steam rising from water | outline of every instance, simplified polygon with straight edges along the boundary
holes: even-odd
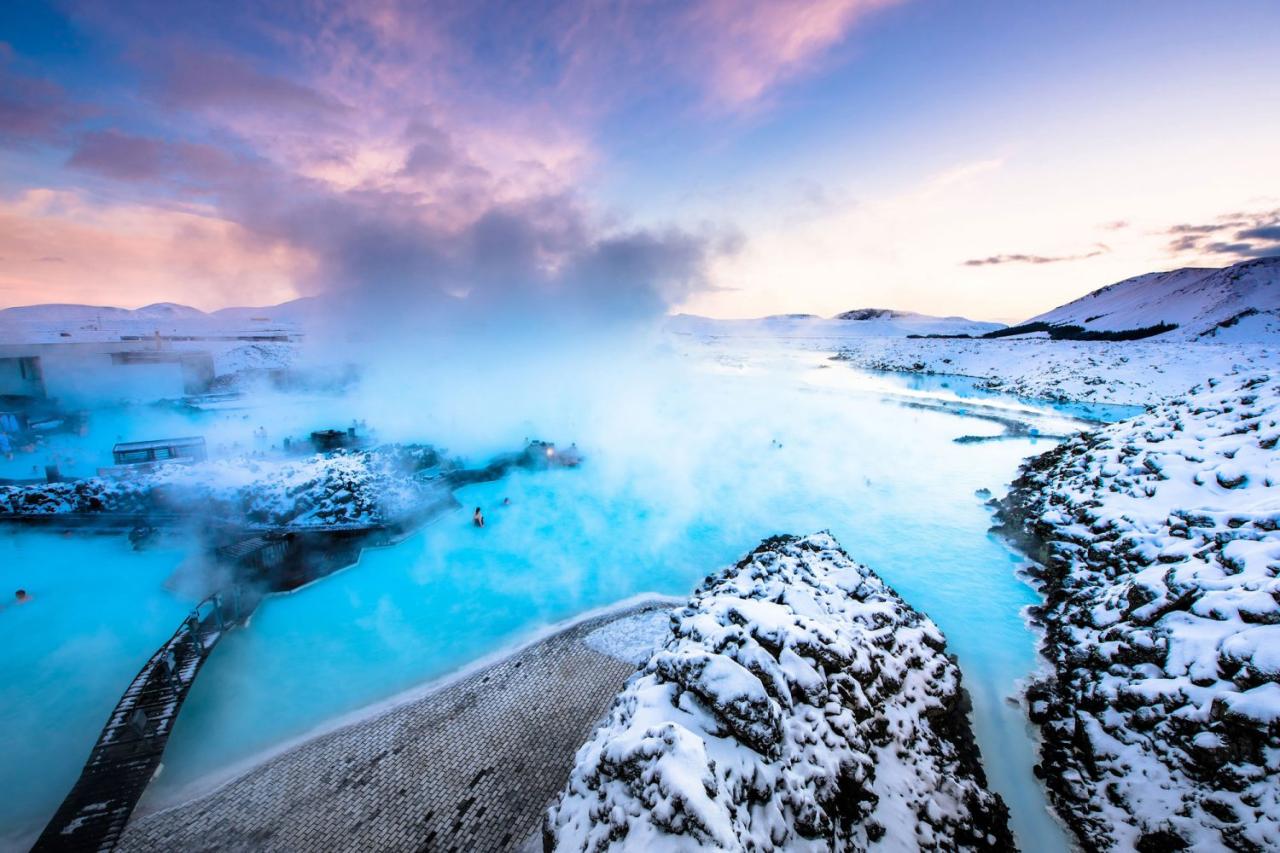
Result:
[[[654,376],[653,350],[663,346],[658,330],[669,307],[708,285],[707,270],[714,258],[737,250],[738,238],[723,231],[650,230],[613,228],[565,195],[494,207],[460,229],[426,225],[416,212],[365,210],[352,226],[332,231],[313,218],[295,238],[309,240],[321,261],[316,281],[324,290],[307,331],[309,361],[346,361],[361,366],[363,379],[352,400],[353,415],[380,425],[383,438],[441,442],[453,449],[505,449],[533,435],[566,442],[574,435],[553,428],[581,421],[585,414],[634,410]],[[665,380],[677,369],[668,363]]]

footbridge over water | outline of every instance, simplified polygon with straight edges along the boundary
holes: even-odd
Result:
[[[256,605],[261,593],[237,589],[207,597],[192,611],[169,640],[152,655],[123,694],[94,747],[80,777],[33,847],[33,851],[100,851],[114,848],[138,801],[158,769],[176,718],[203,663],[227,631],[244,620]]]

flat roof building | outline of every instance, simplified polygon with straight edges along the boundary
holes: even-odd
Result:
[[[207,454],[205,438],[198,437],[188,437],[117,443],[113,448],[113,458],[116,465],[135,465],[168,461],[188,461],[192,462],[205,461]]]

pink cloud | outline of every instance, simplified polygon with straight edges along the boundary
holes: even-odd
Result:
[[[0,207],[0,300],[9,303],[70,299],[130,303],[169,299],[203,306],[343,288],[372,288],[408,302],[411,293],[488,293],[497,303],[518,302],[522,288],[565,288],[561,275],[589,279],[617,266],[621,282],[640,269],[678,270],[671,280],[697,281],[696,261],[713,248],[700,234],[626,234],[625,239],[576,192],[596,158],[584,113],[564,108],[556,62],[548,73],[534,60],[548,31],[580,4],[568,3],[546,21],[518,10],[493,23],[511,40],[508,63],[477,58],[475,39],[450,30],[489,27],[490,16],[463,3],[436,11],[397,2],[329,5],[322,0],[301,8],[307,24],[252,18],[281,48],[275,56],[251,55],[234,42],[186,31],[169,40],[147,30],[123,32],[157,112],[155,126],[141,133],[128,124],[80,135],[68,165],[116,182],[130,202],[96,207],[80,195],[34,190]],[[636,305],[654,295],[635,281]],[[656,25],[670,25],[672,14],[663,10]],[[65,263],[40,263],[33,259],[56,256]],[[592,25],[613,26],[601,15]]]
[[[706,63],[706,85],[715,99],[732,107],[742,106],[758,100],[771,88],[808,70],[868,16],[903,0],[704,0],[688,14],[695,41],[690,55]]]
[[[252,301],[263,304],[287,300],[298,294],[293,283],[310,269],[313,261],[303,252],[279,242],[266,244],[237,225],[205,211],[178,211],[140,205],[98,205],[73,192],[34,189],[0,203],[0,306],[55,302],[69,302],[137,306],[158,301],[178,301],[209,310],[252,295]]]

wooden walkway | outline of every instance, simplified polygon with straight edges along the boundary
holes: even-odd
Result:
[[[252,602],[225,600],[222,593],[203,600],[164,645],[145,664],[117,704],[90,755],[80,777],[33,847],[32,851],[102,851],[114,849],[136,805],[158,768],[176,717],[201,666],[230,625],[252,610]]]
[[[586,640],[597,629],[638,615],[669,612],[672,602],[660,599],[577,623],[466,676],[372,717],[316,737],[272,758],[200,798],[168,810],[135,816],[120,843],[120,853],[299,853],[303,851],[378,851],[382,853],[511,853],[526,847],[541,850],[541,823],[546,807],[566,783],[577,752],[637,666],[595,650]],[[649,629],[656,646],[660,633]]]

